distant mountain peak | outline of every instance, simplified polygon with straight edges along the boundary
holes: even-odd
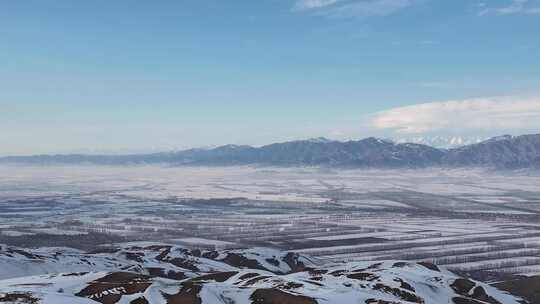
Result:
[[[375,137],[369,137],[361,140],[360,141],[376,143],[381,144],[395,144],[394,140],[381,138]]]
[[[488,142],[495,142],[499,141],[510,140],[514,138],[514,136],[510,135],[503,135],[499,136],[496,136],[491,138],[485,141]]]
[[[418,136],[398,138],[394,140],[398,143],[410,143],[421,144],[431,146],[437,148],[443,149],[447,149],[456,148],[468,145],[479,143],[487,139],[485,137],[475,136],[453,135],[436,135],[432,136]]]
[[[336,140],[332,140],[325,137],[314,137],[316,138],[311,138],[306,140],[306,141],[314,143],[330,143],[335,141]]]
[[[372,137],[355,141],[351,140],[346,142],[330,140],[324,137],[311,139],[272,144],[260,147],[255,147],[240,145],[227,145],[211,149],[193,149],[169,153],[159,153],[132,155],[45,155],[10,157],[0,158],[0,163],[45,164],[87,164],[110,165],[151,164],[184,165],[262,165],[291,167],[298,166],[322,166],[360,168],[417,168],[438,166],[455,167],[484,167],[508,169],[521,168],[540,168],[540,134],[513,137],[509,135],[499,136],[480,143],[480,141],[454,148],[441,149],[424,143],[425,141],[408,141],[396,143],[390,140]],[[454,142],[465,142],[454,138]]]
[[[228,144],[227,145],[223,145],[215,148],[213,149],[229,150],[242,149],[246,148],[250,148],[251,146],[246,145]]]

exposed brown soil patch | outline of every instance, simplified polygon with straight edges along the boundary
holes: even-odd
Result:
[[[428,262],[418,262],[418,264],[424,267],[434,271],[440,272],[440,269],[435,264]]]
[[[60,275],[62,276],[82,276],[88,274],[88,272],[77,272],[75,273],[66,273]]]
[[[373,288],[373,289],[388,293],[393,295],[405,301],[416,303],[424,303],[424,300],[416,295],[416,294],[403,290],[399,288],[394,288],[378,283]]]
[[[395,281],[400,283],[400,288],[405,289],[410,291],[415,292],[414,286],[413,288],[409,283],[408,283],[399,278],[396,278]]]
[[[475,303],[477,302],[495,304],[502,304],[487,294],[484,288],[480,286],[476,286],[476,283],[468,279],[457,279],[450,285],[456,293],[464,297],[457,297],[453,299],[454,302],[459,301],[455,304],[470,303]],[[470,301],[472,302],[465,302]]]
[[[324,285],[316,281],[310,280],[304,280],[304,282],[318,286],[322,286],[320,287],[324,286]],[[322,281],[322,278],[321,279]]]
[[[381,265],[382,267],[383,263],[376,263],[371,265],[366,269],[368,270],[379,269]]]
[[[367,304],[402,304],[398,302],[393,302],[382,300],[372,299],[368,299],[364,302]]]
[[[463,279],[461,277],[460,279],[456,279],[450,286],[452,287],[455,292],[461,295],[468,295],[468,294],[472,288],[476,286],[476,284],[472,281],[467,279]]]
[[[331,275],[335,277],[337,277],[345,275],[346,271],[344,270],[335,270],[335,271],[328,273]]]
[[[268,270],[260,264],[257,260],[249,259],[241,255],[234,253],[229,253],[222,261],[227,264],[233,266],[241,268],[246,268],[264,270]]]
[[[276,260],[278,259],[272,258],[268,258],[266,259],[265,260],[265,261],[272,265],[276,266],[277,268],[280,264],[280,261]]]
[[[249,286],[254,284],[259,281],[270,278],[270,276],[260,276],[256,277],[247,281],[242,285],[246,286]]]
[[[171,247],[154,247],[150,246],[152,247],[148,247],[145,249],[154,248],[153,251],[159,251],[161,250],[160,254],[157,257],[156,255],[156,260],[163,261],[167,259],[169,254],[171,250]]]
[[[218,272],[220,273],[216,273],[200,276],[192,279],[191,281],[197,282],[204,281],[226,282],[228,279],[238,274],[238,272]]]
[[[120,248],[114,247],[99,247],[99,248],[92,250],[86,252],[89,254],[111,254],[116,253],[120,251]]]
[[[85,288],[83,290],[76,294],[76,296],[85,297],[104,304],[113,304],[119,301],[123,295],[144,292],[152,283],[150,277],[132,273],[124,272],[115,272],[92,282]]]
[[[495,284],[494,285],[495,287],[521,297],[531,303],[540,303],[540,276],[534,276],[532,277],[523,277]]]
[[[166,249],[167,250],[170,252],[171,246],[165,245],[152,245],[150,246],[144,247],[145,250],[158,251]]]
[[[243,275],[238,278],[240,280],[244,280],[258,276],[260,275],[257,273],[248,273]]]
[[[257,289],[250,297],[253,304],[317,304],[316,300],[312,298],[304,296],[290,294],[276,289]]]
[[[125,252],[125,257],[129,260],[135,261],[141,263],[145,262],[144,261],[143,258],[145,255],[144,253],[140,252]]]
[[[379,279],[380,277],[372,273],[360,272],[356,273],[354,273],[347,275],[348,278],[357,280],[366,281],[373,281]]]
[[[40,300],[34,297],[29,293],[9,293],[7,294],[0,295],[0,303],[20,303],[37,304]]]
[[[202,286],[198,284],[195,284],[188,282],[182,284],[182,287],[178,293],[171,295],[163,293],[163,295],[167,301],[167,304],[201,304],[202,302],[199,294],[202,288]]]
[[[182,280],[186,278],[188,277],[183,273],[185,272],[171,271],[173,270],[165,271],[165,270],[161,268],[157,268],[149,267],[150,268],[146,268],[146,269],[151,276],[165,278],[175,280]]]
[[[311,269],[310,268],[309,273],[312,276],[316,276],[320,275],[325,274],[329,271],[325,269]]]
[[[134,300],[130,301],[130,304],[149,304],[149,302],[143,297],[139,297],[141,298],[138,298]]]
[[[156,260],[174,265],[174,266],[193,271],[199,271],[196,261],[188,258],[172,258],[168,255],[171,253],[172,246],[149,246],[144,249],[151,249],[155,251],[161,251],[157,257],[156,255]],[[181,252],[185,254],[189,254],[189,251],[185,249],[180,249]]]
[[[214,260],[220,255],[219,252],[215,251],[208,251],[210,252],[206,252],[202,254],[202,257]]]
[[[43,260],[44,258],[44,257],[34,254],[29,253],[23,250],[8,248],[6,251],[6,253],[10,254],[11,257],[14,254],[18,254],[23,256],[29,259],[38,260]]]
[[[294,282],[286,282],[288,283],[281,284],[275,287],[284,290],[288,290],[300,288],[304,286],[303,284]]]
[[[398,268],[402,268],[408,265],[410,265],[406,262],[397,262],[393,264],[392,267]]]
[[[459,297],[455,297],[451,300],[456,304],[485,304],[483,303],[478,301],[470,298]]]
[[[296,272],[300,272],[306,270],[305,264],[303,262],[299,261],[299,255],[295,253],[290,253],[289,251],[284,258],[284,262],[291,268],[292,273]]]

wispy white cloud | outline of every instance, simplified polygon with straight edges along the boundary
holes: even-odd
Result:
[[[392,130],[398,133],[413,134],[436,132],[474,131],[517,130],[527,130],[540,129],[540,98],[510,97],[495,97],[493,98],[481,98],[452,101],[428,103],[396,108],[377,113],[371,121],[373,128],[380,129]]]
[[[479,6],[481,8],[477,15],[483,16],[486,15],[517,15],[515,14],[524,15],[540,15],[540,5],[533,6],[532,2],[528,0],[512,0],[508,5],[501,7],[488,7],[487,4],[483,3]]]
[[[312,11],[317,14],[323,16],[341,18],[360,17],[358,18],[369,17],[386,16],[391,15],[418,2],[418,0],[298,0],[294,6],[294,10]]]
[[[298,0],[295,5],[293,9],[302,10],[307,10],[321,8],[326,7],[332,5],[336,3],[341,0]]]

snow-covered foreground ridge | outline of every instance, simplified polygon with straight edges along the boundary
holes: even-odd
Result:
[[[301,255],[262,248],[219,251],[191,250],[176,246],[141,244],[137,246],[131,245],[88,253],[66,248],[55,248],[32,250],[1,246],[0,254],[0,303],[44,303],[48,304],[77,303],[181,304],[202,303],[221,303],[225,304],[262,303],[274,304],[349,303],[384,304],[403,303],[507,304],[520,303],[518,299],[487,285],[462,278],[431,264],[392,261],[321,264]]]

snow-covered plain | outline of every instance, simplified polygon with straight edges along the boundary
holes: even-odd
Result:
[[[157,241],[203,248],[235,248],[262,246],[305,252],[324,260],[368,261],[382,259],[441,261],[460,255],[474,259],[447,264],[452,269],[502,269],[506,272],[528,274],[527,268],[536,269],[539,265],[529,263],[540,257],[532,250],[540,247],[540,174],[527,171],[504,173],[479,169],[373,170],[330,170],[314,168],[198,167],[171,167],[137,166],[131,167],[53,166],[49,167],[5,166],[0,168],[0,241],[23,246],[50,242],[54,246],[72,246],[87,250],[101,242]],[[58,241],[63,234],[69,242]],[[96,240],[94,234],[106,234]]]

